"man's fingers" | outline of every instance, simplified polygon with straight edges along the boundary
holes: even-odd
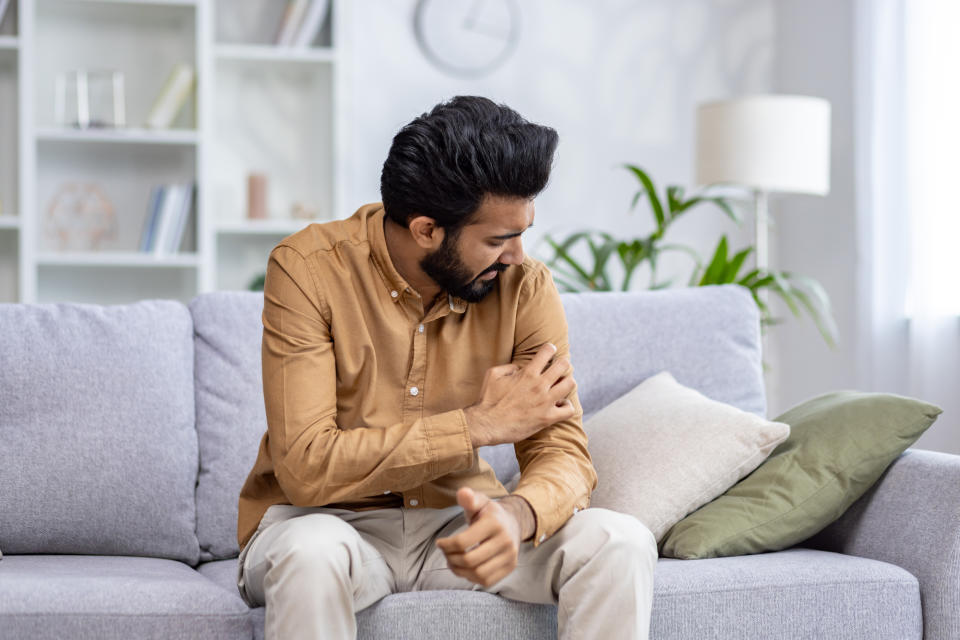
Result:
[[[492,519],[480,518],[461,532],[451,537],[438,539],[437,544],[446,554],[457,553],[464,553],[473,546],[481,542],[492,535],[496,529],[495,523]]]
[[[451,567],[451,571],[456,575],[463,577],[475,583],[488,587],[498,582],[508,575],[515,567],[515,559],[507,554],[502,554],[491,558],[479,566],[472,569],[457,567]]]
[[[539,376],[549,361],[557,351],[556,346],[551,343],[544,343],[534,355],[527,365],[525,369],[529,370],[534,376]]]
[[[452,566],[469,569],[478,567],[492,558],[507,552],[509,548],[509,541],[495,536],[489,538],[474,548],[464,553],[459,553],[455,552],[446,554],[447,561]]]
[[[499,365],[489,368],[490,373],[494,377],[499,377],[512,375],[517,372],[520,368],[517,364],[510,363],[509,364]]]

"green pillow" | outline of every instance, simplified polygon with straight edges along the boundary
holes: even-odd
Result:
[[[849,391],[837,391],[812,398],[792,408],[773,421],[790,424],[791,433],[761,465],[717,498],[697,509],[675,524],[660,541],[660,556],[687,559],[743,555],[784,549],[809,538],[837,519],[876,482],[890,464],[931,426],[942,411],[940,407],[912,398],[886,393]]]

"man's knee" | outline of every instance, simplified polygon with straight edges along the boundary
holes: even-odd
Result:
[[[351,565],[351,556],[359,552],[357,541],[359,535],[353,527],[335,516],[327,514],[310,514],[293,518],[273,525],[278,528],[265,553],[272,566],[310,572],[321,571],[328,574],[332,570],[347,570]]]
[[[576,533],[597,546],[596,553],[604,552],[622,558],[645,558],[649,564],[655,564],[658,556],[658,546],[654,535],[646,525],[634,516],[603,508],[592,507],[577,512],[565,525],[573,525]]]

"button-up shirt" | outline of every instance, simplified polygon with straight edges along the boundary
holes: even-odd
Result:
[[[569,356],[567,325],[559,294],[547,266],[529,256],[498,274],[494,288],[480,302],[470,303],[445,292],[427,309],[422,298],[397,271],[386,248],[383,205],[374,203],[362,206],[349,218],[308,226],[278,242],[269,255],[264,286],[262,372],[267,429],[239,497],[238,542],[243,548],[270,505],[325,506],[359,511],[384,507],[443,508],[456,505],[456,489],[467,485],[495,500],[509,493],[473,445],[463,409],[477,402],[487,368],[512,362],[522,366],[548,341],[557,346],[556,358]],[[535,521],[534,546],[541,544],[579,510],[587,507],[597,480],[582,426],[582,409],[575,388],[568,396],[576,412],[571,418],[546,427],[513,445],[522,476],[512,493],[523,497],[532,507]]]

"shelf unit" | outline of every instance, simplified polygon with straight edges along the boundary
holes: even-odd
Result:
[[[340,217],[343,181],[338,171],[342,122],[341,0],[331,0],[323,27],[308,48],[272,45],[287,2],[276,0],[14,0],[14,19],[0,24],[0,139],[16,138],[19,144],[0,147],[0,302],[89,302],[113,305],[148,298],[172,298],[186,302],[199,293],[222,289],[244,289],[265,270],[268,253],[282,238],[310,224]],[[54,79],[59,72],[80,68],[123,70],[128,128],[81,129],[59,126],[53,117]],[[158,184],[191,181],[197,183],[196,199],[179,252],[159,255],[138,251],[151,189]],[[173,66],[183,61],[196,69],[194,92],[169,129],[155,130],[143,126],[149,109]],[[91,218],[111,231],[92,244],[81,228],[68,236],[52,221],[51,204],[69,202],[69,211],[80,210],[81,197],[63,190],[70,184],[95,184],[111,206],[98,208]],[[247,219],[246,180],[251,171],[268,175],[268,219]],[[74,225],[88,219],[71,213],[65,217]],[[291,214],[295,204],[305,213]]]

